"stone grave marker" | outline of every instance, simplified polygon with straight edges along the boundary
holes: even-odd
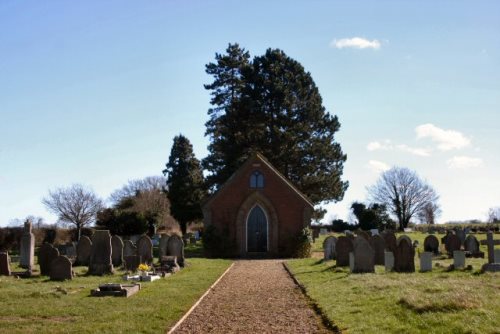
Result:
[[[377,234],[371,237],[370,243],[374,251],[374,256],[375,265],[384,265],[385,263],[385,254],[384,256],[385,248],[385,242],[383,238],[379,235]]]
[[[60,281],[65,280],[71,280],[73,277],[72,264],[70,260],[67,256],[60,255],[53,260],[50,266],[50,280],[56,280]]]
[[[113,283],[105,283],[107,284],[102,284],[96,289],[91,290],[91,296],[98,297],[110,296],[119,297],[129,297],[141,290],[141,284],[139,283],[125,285],[121,284]]]
[[[358,230],[357,232],[356,230],[356,234],[358,237],[362,237],[366,239],[365,240],[369,241],[371,237],[371,235],[367,232],[362,230]]]
[[[80,240],[77,245],[77,256],[76,263],[80,265],[88,266],[89,264],[90,257],[92,246],[92,242],[90,238],[86,236],[81,236]]]
[[[460,250],[461,246],[461,242],[458,236],[457,236],[453,234],[448,234],[446,237],[445,248],[447,252],[450,256],[452,256],[454,251],[459,250]]]
[[[77,243],[72,242],[68,242],[66,245],[66,254],[65,254],[68,258],[72,258],[75,259],[77,255],[76,244]]]
[[[340,236],[337,241],[336,246],[336,250],[337,256],[336,265],[340,267],[343,266],[348,266],[349,264],[349,253],[353,251],[353,243],[351,238],[343,236]]]
[[[500,271],[500,262],[495,262],[499,260],[495,258],[495,251],[494,246],[496,245],[500,245],[500,240],[494,240],[492,231],[488,231],[487,234],[487,239],[481,241],[482,246],[483,245],[487,245],[488,249],[488,263],[484,264],[482,268],[483,271],[487,271],[496,272]]]
[[[391,252],[394,253],[396,249],[397,244],[397,240],[395,235],[394,232],[390,231],[384,231],[383,235],[381,236],[384,238],[386,250]]]
[[[427,251],[420,254],[420,272],[425,272],[432,271],[432,260],[433,252],[429,252]]]
[[[24,229],[20,244],[20,267],[30,270],[33,266],[34,260],[34,256],[35,238],[32,232],[32,226],[31,222],[27,221],[24,224]]]
[[[436,255],[439,254],[439,239],[434,235],[429,235],[425,237],[424,242],[424,252],[430,252]]]
[[[124,258],[125,269],[128,271],[133,271],[133,272],[137,271],[138,268],[141,263],[141,256],[137,255],[125,255]]]
[[[41,275],[48,276],[50,275],[50,270],[52,261],[54,261],[59,255],[59,250],[50,244],[48,243],[44,243],[40,248],[39,250],[38,261],[40,267],[40,271]]]
[[[465,230],[461,229],[462,228],[457,228],[455,231],[455,235],[459,238],[461,245],[463,245],[465,241],[466,237],[466,235]]]
[[[414,257],[415,251],[412,245],[411,240],[409,242],[407,236],[402,236],[398,238],[397,243],[396,251],[394,254],[395,261],[394,264],[394,271],[399,272],[415,272]]]
[[[337,238],[333,236],[330,236],[325,239],[323,243],[324,255],[324,259],[325,261],[330,260],[332,260],[336,258],[335,249]]]
[[[394,266],[394,255],[392,252],[386,251],[384,253],[384,259],[385,271],[387,271],[388,272],[393,270]]]
[[[153,260],[153,245],[151,240],[148,235],[143,235],[137,242],[137,255],[141,256],[142,261],[147,264],[152,264]]]
[[[464,248],[467,253],[469,253],[465,255],[468,255],[472,257],[480,257],[484,258],[484,252],[480,252],[480,246],[479,242],[475,236],[473,235],[468,235],[465,240],[464,244]]]
[[[500,263],[500,249],[495,249],[494,252],[494,263]]]
[[[111,239],[112,251],[112,260],[113,266],[118,267],[122,265],[123,263],[123,252],[124,244],[121,238],[122,237],[116,236],[118,235],[113,235]]]
[[[159,258],[161,262],[162,257],[167,255],[167,247],[169,236],[168,234],[162,234],[160,239],[159,246]]]
[[[463,269],[465,266],[465,252],[460,250],[455,250],[453,253],[453,265],[455,269]]]
[[[356,273],[374,273],[374,262],[375,254],[373,249],[370,245],[369,241],[362,237],[357,237],[353,243],[353,250],[350,254],[350,262],[351,272]]]
[[[0,252],[0,276],[2,275],[6,276],[10,276],[11,272],[10,269],[10,260],[9,256],[7,252]]]
[[[92,236],[92,245],[89,263],[88,275],[100,275],[109,274],[113,273],[113,268],[111,255],[112,251],[111,240],[111,236],[108,230],[96,230]]]
[[[184,252],[184,244],[182,240],[179,236],[175,235],[174,235],[169,238],[167,245],[167,255],[171,256],[175,256],[177,257],[177,261],[180,267],[184,267],[185,263]]]
[[[136,255],[137,253],[137,248],[131,240],[125,240],[124,243],[123,255],[124,257],[127,256]]]

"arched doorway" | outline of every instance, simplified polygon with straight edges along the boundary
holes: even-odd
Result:
[[[266,215],[262,208],[258,205],[255,205],[251,210],[247,220],[247,252],[267,252],[268,238],[268,223]]]

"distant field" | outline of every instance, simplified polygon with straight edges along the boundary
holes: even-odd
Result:
[[[445,269],[452,261],[443,257],[433,263],[439,263],[439,267],[434,267],[433,272],[408,274],[392,273],[385,273],[383,266],[376,266],[376,274],[350,274],[348,268],[335,268],[335,261],[323,262],[319,259],[305,259],[289,260],[288,264],[298,281],[305,286],[307,293],[319,306],[328,318],[343,331],[350,333],[500,333],[500,273],[492,273],[478,274],[479,270],[486,259],[466,259],[466,263],[474,268],[469,271],[460,271],[446,272]],[[423,240],[427,234],[417,233],[408,233],[412,240],[419,240],[419,250],[423,252]],[[322,242],[326,236],[321,236],[314,245],[314,250],[318,251],[317,256],[322,248]],[[478,239],[485,239],[485,234],[478,234]],[[419,263],[416,257],[416,270],[419,271]],[[443,235],[435,235],[439,238]]]
[[[0,276],[0,333],[162,333],[175,324],[194,303],[223,272],[232,262],[228,260],[188,259],[191,265],[171,277],[150,283],[144,283],[141,291],[129,298],[109,297],[90,297],[90,290],[103,283],[111,282],[126,283],[120,278],[125,272],[118,271],[114,276],[94,277],[84,277],[87,267],[75,267],[77,277],[71,281],[59,282],[48,281],[47,277],[26,279],[16,279],[12,277]]]

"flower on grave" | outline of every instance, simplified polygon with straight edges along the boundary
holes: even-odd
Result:
[[[142,272],[146,272],[151,268],[146,264],[141,264],[138,266],[138,270]]]

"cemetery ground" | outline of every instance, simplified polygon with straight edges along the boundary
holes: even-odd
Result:
[[[111,282],[124,283],[121,276],[126,272],[117,270],[113,276],[85,276],[88,267],[73,267],[76,277],[72,280],[60,282],[50,281],[44,276],[36,278],[18,279],[12,277],[0,276],[0,333],[159,333],[163,333],[175,324],[231,264],[230,260],[190,258],[188,266],[172,276],[152,282],[143,282],[141,291],[130,298],[108,297],[90,297],[90,290],[97,288],[99,284]],[[20,270],[13,265],[13,271]]]
[[[351,274],[348,267],[336,268],[334,260],[324,262],[317,252],[313,258],[292,260],[287,261],[289,267],[310,298],[315,302],[325,316],[343,332],[358,333],[500,333],[500,273],[480,273],[480,269],[486,259],[466,258],[466,265],[471,265],[472,269],[446,271],[452,261],[444,256],[433,258],[433,272],[419,273],[418,254],[415,258],[416,273],[386,273],[383,266],[376,266],[376,272],[372,274]],[[406,234],[419,242],[418,251],[423,252],[423,240],[427,234],[417,232]],[[313,251],[319,251],[326,236],[320,236],[313,246]],[[486,238],[486,234],[476,234],[479,241]],[[481,250],[486,251],[486,246],[481,246]],[[435,235],[440,238],[444,235]]]

